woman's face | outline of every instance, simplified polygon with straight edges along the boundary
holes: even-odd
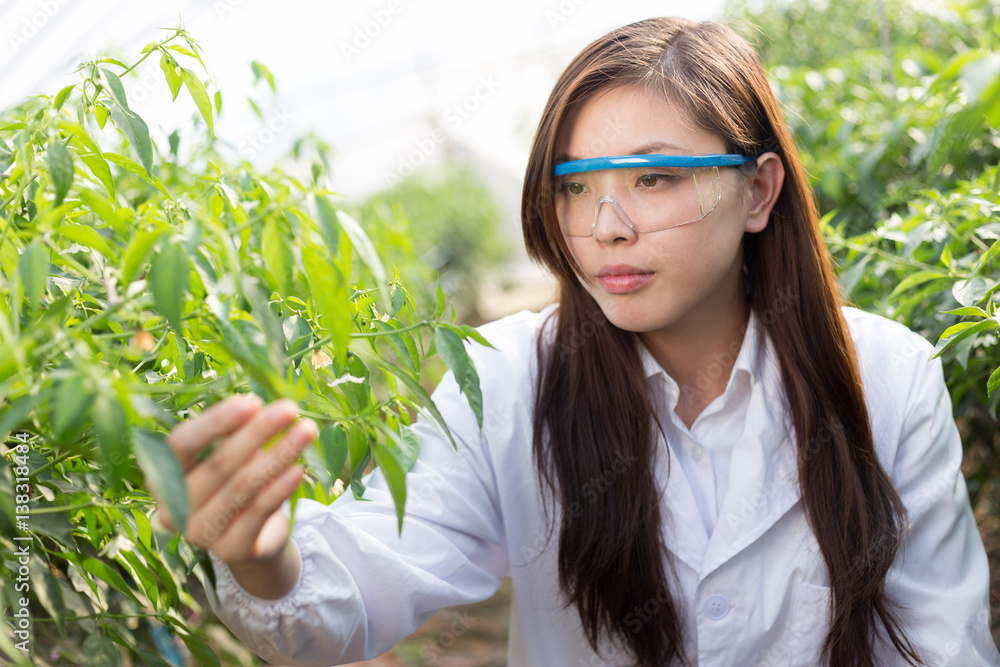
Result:
[[[735,306],[742,315],[742,238],[745,231],[758,231],[764,227],[749,214],[751,195],[749,181],[732,167],[718,168],[722,195],[716,208],[696,222],[654,232],[638,233],[631,228],[608,203],[600,206],[592,236],[563,236],[581,272],[579,279],[613,325],[634,332],[692,332],[692,327],[707,326]],[[721,138],[694,127],[667,101],[633,88],[613,89],[583,103],[568,115],[559,133],[555,162],[597,157],[653,153],[688,155],[727,153]],[[620,169],[587,174],[595,198],[605,193],[616,200],[626,195]],[[573,181],[573,174],[555,180]]]

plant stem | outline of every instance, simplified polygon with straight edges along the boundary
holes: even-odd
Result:
[[[34,477],[72,456],[76,455],[76,452],[66,452],[50,460],[30,473],[28,477]]]
[[[384,331],[351,333],[351,338],[370,338],[386,336],[411,331],[431,325],[431,320],[421,320],[420,322],[404,327]]]
[[[116,619],[129,619],[140,618],[159,617],[161,613],[125,614],[117,614],[97,613],[96,614],[68,617],[62,619],[66,622],[73,622],[82,620],[111,618]],[[54,622],[56,619],[48,618],[33,618],[32,622]],[[8,617],[5,617],[6,620],[12,620]]]
[[[105,505],[104,503],[96,502],[91,502],[65,507],[55,507],[55,506],[36,509],[32,508],[31,511],[31,515],[50,514],[74,511],[91,507],[111,507],[111,505]]]

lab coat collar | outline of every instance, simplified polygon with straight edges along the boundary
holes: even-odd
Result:
[[[727,491],[712,536],[707,535],[686,475],[682,471],[670,444],[660,451],[669,451],[669,463],[664,456],[657,462],[659,478],[668,480],[665,491],[665,521],[666,541],[679,559],[700,574],[702,579],[759,538],[798,502],[801,494],[798,482],[796,444],[788,413],[778,360],[772,343],[755,315],[751,312],[745,337],[726,389],[727,394],[731,391],[739,374],[747,374],[751,391],[743,433],[733,447]],[[672,409],[676,402],[676,394],[670,395],[669,386],[673,381],[641,345],[647,378],[664,375]]]
[[[736,358],[724,394],[724,400],[728,401],[744,375],[751,386],[756,380],[761,370],[761,356],[760,344],[764,335],[759,319],[751,308],[742,342],[734,344],[730,350],[714,355],[719,357],[720,363],[726,361],[726,356],[731,360],[734,354]],[[679,393],[678,384],[659,364],[641,341],[638,347],[645,375],[649,382],[658,377],[662,379],[671,410],[675,408]]]

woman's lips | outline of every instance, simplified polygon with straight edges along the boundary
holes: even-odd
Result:
[[[655,273],[628,265],[609,265],[602,268],[596,275],[601,285],[605,291],[615,294],[623,294],[635,291],[649,283],[654,278]]]

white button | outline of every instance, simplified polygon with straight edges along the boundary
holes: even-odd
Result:
[[[699,462],[703,457],[705,453],[705,449],[699,445],[694,445],[691,449],[692,458],[695,462]]]
[[[727,598],[718,594],[713,594],[706,599],[703,608],[705,615],[712,620],[719,620],[725,617],[728,613],[730,609],[730,604]]]

